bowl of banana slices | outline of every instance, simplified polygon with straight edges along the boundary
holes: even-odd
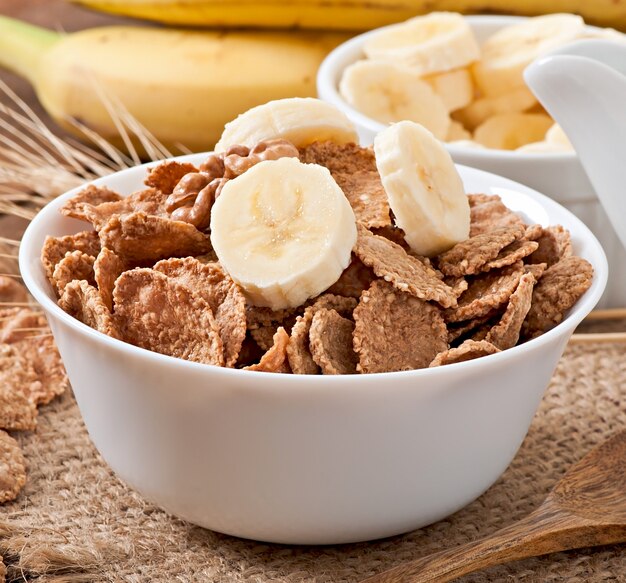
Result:
[[[481,15],[464,16],[456,13],[436,12],[362,34],[345,42],[328,55],[318,71],[318,95],[344,111],[357,127],[362,144],[372,144],[375,135],[390,123],[406,119],[425,125],[446,147],[456,162],[498,174],[527,185],[549,196],[573,212],[589,226],[607,251],[613,279],[600,303],[601,307],[620,307],[626,304],[626,253],[615,233],[574,150],[563,131],[550,117],[524,82],[523,73],[526,66],[547,52],[579,39],[601,38],[625,44],[626,35],[614,30],[588,26],[579,15],[554,14],[530,18],[515,16]]]
[[[505,178],[456,164],[430,131],[413,122],[399,122],[377,135],[374,150],[359,146],[355,127],[342,112],[322,100],[296,98],[271,102],[246,112],[227,125],[215,150],[127,169],[68,192],[48,204],[31,222],[20,245],[20,269],[25,283],[46,314],[92,441],[117,475],[147,498],[175,515],[209,529],[246,538],[288,544],[333,544],[368,540],[402,533],[440,520],[471,502],[499,478],[519,448],[570,334],[597,302],[607,281],[606,259],[598,242],[580,220],[549,198]]]

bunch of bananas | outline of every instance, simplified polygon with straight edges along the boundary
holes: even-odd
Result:
[[[347,38],[346,34],[325,30],[360,30],[400,21],[428,10],[453,10],[463,12],[482,10],[535,14],[555,10],[579,12],[589,21],[620,28],[626,28],[626,4],[612,0],[561,0],[549,4],[536,0],[262,0],[252,2],[233,0],[76,0],[71,0],[98,10],[173,24],[214,27],[206,31],[125,26],[96,28],[65,35],[0,16],[0,65],[20,74],[32,82],[43,105],[58,123],[71,131],[82,125],[119,146],[119,121],[112,110],[127,112],[168,148],[184,147],[194,151],[210,150],[220,135],[225,123],[253,106],[278,98],[315,96],[315,72],[329,50]],[[224,30],[225,27],[273,28],[273,30]],[[318,31],[280,30],[288,27],[322,29]]]

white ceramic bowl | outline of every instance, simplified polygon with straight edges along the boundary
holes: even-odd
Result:
[[[20,268],[26,285],[44,309],[63,358],[80,410],[95,446],[119,477],[151,500],[176,515],[210,529],[251,539],[294,544],[328,544],[367,540],[402,533],[442,519],[475,499],[503,473],[520,445],[570,334],[597,302],[607,281],[607,264],[602,248],[588,229],[576,217],[551,200],[516,183],[477,170],[460,167],[467,191],[500,194],[508,206],[525,214],[530,222],[565,225],[572,233],[575,252],[591,261],[596,273],[591,287],[559,326],[530,342],[482,359],[437,368],[385,374],[340,376],[298,376],[231,370],[189,362],[151,352],[108,337],[79,322],[58,308],[38,258],[46,235],[60,236],[85,229],[85,223],[61,216],[58,208],[77,191],[66,193],[45,207],[30,224],[20,246]],[[140,188],[147,168],[138,166],[95,182],[126,194]],[[185,156],[197,164],[207,155]]]
[[[455,162],[491,172],[525,184],[549,196],[573,212],[588,225],[600,241],[608,256],[611,269],[611,278],[605,294],[600,303],[602,307],[626,307],[626,253],[597,197],[589,180],[575,153],[533,153],[486,149],[479,149],[445,144]],[[357,36],[345,42],[330,53],[319,68],[317,80],[317,89],[320,98],[334,105],[346,113],[356,126],[362,145],[371,145],[375,136],[385,125],[364,115],[353,108],[339,94],[338,87],[343,71],[347,66],[365,57],[362,48],[365,40],[382,29],[378,29]],[[527,17],[486,15],[486,16],[466,16],[480,43],[502,27],[524,21]],[[597,31],[601,29],[589,26],[589,31]]]

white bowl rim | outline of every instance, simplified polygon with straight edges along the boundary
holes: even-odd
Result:
[[[438,367],[391,372],[350,375],[298,375],[279,373],[261,373],[266,377],[270,374],[273,382],[283,383],[293,391],[293,380],[296,375],[299,382],[319,384],[322,377],[324,386],[342,385],[342,389],[347,389],[352,385],[358,388],[364,383],[391,380],[401,377],[431,377],[435,379],[451,367],[460,372],[460,366],[468,371],[481,366],[487,366],[515,358],[530,347],[540,347],[573,330],[596,305],[605,289],[608,278],[608,262],[602,246],[586,225],[568,210],[548,197],[524,185],[489,172],[457,164],[458,168],[464,172],[499,182],[497,188],[514,190],[538,203],[544,208],[551,207],[568,216],[569,220],[583,233],[586,243],[590,244],[598,258],[598,264],[593,264],[594,274],[592,285],[571,309],[562,322],[538,337],[500,352],[480,358]],[[253,372],[194,362],[154,352],[108,336],[84,324],[61,309],[37,283],[30,269],[32,256],[27,253],[33,245],[30,240],[41,222],[50,214],[59,210],[63,203],[90,184],[105,185],[113,177],[122,177],[126,174],[144,171],[157,161],[129,168],[84,184],[60,195],[41,209],[24,232],[19,251],[19,267],[24,283],[34,298],[46,312],[51,314],[76,331],[115,350],[123,350],[142,358],[188,370],[202,371],[250,379],[256,375],[248,376]],[[199,162],[208,156],[209,152],[179,156],[168,160]],[[41,249],[36,249],[38,260]],[[351,383],[356,377],[360,380],[355,383]]]
[[[323,99],[342,110],[349,113],[349,119],[375,133],[384,129],[387,125],[370,118],[347,103],[340,94],[333,78],[338,69],[337,61],[341,61],[348,54],[358,51],[366,40],[379,32],[396,26],[403,23],[394,23],[365,32],[350,39],[339,45],[328,54],[318,69],[317,80],[318,94],[324,94]],[[559,161],[574,161],[577,157],[576,152],[532,152],[486,148],[469,148],[452,143],[444,142],[446,149],[453,155],[475,155],[479,158],[491,157],[497,160],[515,160],[520,159],[533,162],[545,160],[550,162]],[[527,20],[532,17],[516,15],[464,15],[471,24],[480,25],[484,23],[510,25]],[[586,24],[586,28],[592,31],[600,31],[602,28]]]

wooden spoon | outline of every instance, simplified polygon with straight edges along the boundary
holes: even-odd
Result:
[[[412,561],[366,579],[361,583],[423,583],[432,582],[445,583],[472,572],[507,562],[577,548],[626,542],[626,431],[621,431],[593,450],[567,472],[557,484],[540,507],[525,518],[482,539]]]

